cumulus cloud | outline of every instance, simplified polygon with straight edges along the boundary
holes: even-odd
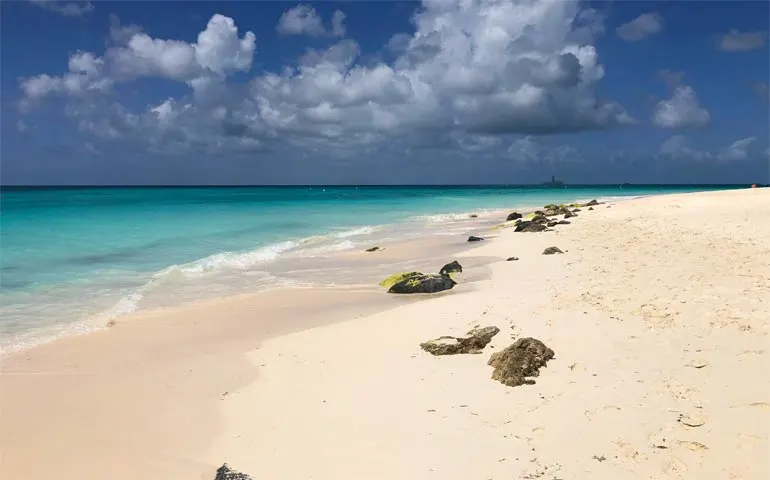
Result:
[[[687,138],[681,135],[674,135],[663,143],[658,153],[658,157],[663,157],[682,160],[690,160],[701,161],[716,160],[724,162],[735,162],[744,160],[749,157],[749,150],[752,144],[757,140],[756,137],[750,137],[738,140],[727,146],[717,150],[715,154],[706,150],[702,150],[691,147]]]
[[[663,18],[655,12],[643,14],[631,21],[621,25],[616,30],[616,34],[622,39],[631,42],[635,42],[640,41],[661,31],[663,27]]]
[[[240,35],[232,18],[214,15],[195,43],[153,37],[135,28],[115,26],[107,50],[101,55],[85,53],[70,62],[70,71],[60,75],[41,74],[21,81],[25,101],[37,103],[52,95],[64,95],[73,102],[67,111],[83,131],[105,138],[130,138],[151,143],[151,148],[181,151],[188,147],[209,152],[231,148],[247,151],[278,148],[311,151],[358,152],[376,145],[399,145],[406,148],[430,143],[476,151],[494,147],[504,150],[510,142],[497,139],[516,134],[534,135],[608,128],[634,122],[619,104],[598,99],[594,90],[605,74],[591,39],[601,32],[599,16],[580,9],[577,2],[542,0],[516,2],[451,0],[426,0],[413,17],[414,33],[396,35],[388,44],[396,55],[392,62],[363,62],[360,44],[345,38],[323,50],[309,50],[292,65],[253,77],[247,84],[231,85],[226,80],[232,73],[249,70],[257,48],[254,33]],[[117,104],[110,93],[112,85],[142,77],[162,78],[187,84],[192,95],[168,99],[141,112]],[[317,32],[317,24],[307,9],[304,14],[286,18],[301,19],[286,32]],[[332,18],[332,33],[343,34],[343,14]]]
[[[345,35],[346,30],[344,23],[346,16],[342,11],[336,10],[332,16],[331,29],[327,31],[323,24],[323,20],[317,12],[312,6],[305,4],[300,4],[286,11],[282,14],[276,27],[276,31],[283,35],[306,35],[316,37],[327,35],[341,37]]]
[[[747,32],[741,32],[737,30],[732,30],[721,36],[718,42],[718,49],[722,51],[731,52],[745,51],[754,50],[762,48],[765,44],[767,32],[763,31]]]
[[[717,155],[717,159],[724,161],[736,161],[745,160],[748,156],[749,147],[758,139],[755,137],[749,137],[734,142],[729,146],[719,151]]]
[[[664,128],[701,128],[707,126],[710,121],[710,116],[709,112],[700,106],[696,93],[690,86],[684,85],[680,85],[674,89],[672,97],[668,100],[663,100],[657,103],[653,115],[653,123],[658,126]]]
[[[67,2],[56,0],[27,0],[31,3],[43,9],[69,17],[82,17],[94,10],[94,6],[90,1],[82,2]]]

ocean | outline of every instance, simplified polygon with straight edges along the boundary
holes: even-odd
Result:
[[[489,215],[552,203],[722,189],[727,186],[626,186],[549,188],[541,187],[290,187],[4,188],[0,191],[0,346],[7,353],[61,336],[99,328],[112,319],[145,309],[178,305],[197,300],[294,285],[313,285],[333,281],[298,269],[302,259],[319,258],[391,241],[445,234],[461,236],[470,229],[469,214]]]

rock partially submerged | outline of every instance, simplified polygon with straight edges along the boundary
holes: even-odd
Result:
[[[512,212],[507,216],[506,221],[511,221],[519,219],[520,219],[524,216],[520,213],[516,212]]]
[[[562,254],[565,253],[558,248],[558,247],[553,246],[545,249],[542,253],[544,255]]]
[[[470,236],[467,241],[470,242],[476,242],[484,240],[483,238],[475,236]]]
[[[456,260],[443,266],[439,272],[440,275],[449,275],[453,273],[462,273],[463,270],[461,265]]]
[[[528,377],[539,377],[539,369],[546,366],[546,363],[554,357],[554,352],[539,340],[527,337],[518,339],[512,345],[501,351],[493,353],[487,364],[494,368],[492,379],[511,387],[527,384],[533,384],[536,382]]]
[[[547,229],[546,225],[541,223],[537,223],[530,221],[520,221],[515,228],[514,232],[541,232]]]
[[[491,339],[500,331],[498,327],[494,326],[489,326],[472,330],[468,332],[466,337],[460,337],[444,336],[420,344],[420,347],[427,352],[436,356],[444,355],[467,354],[480,354],[486,345],[490,343]]]
[[[447,275],[426,274],[416,273],[394,284],[389,288],[388,293],[399,294],[435,293],[451,289],[456,285],[455,281]]]
[[[374,247],[369,248],[364,251],[368,252],[375,252],[380,250],[382,249],[378,246],[374,246]]]
[[[214,480],[252,480],[251,476],[233,470],[225,463],[216,471],[216,475]]]

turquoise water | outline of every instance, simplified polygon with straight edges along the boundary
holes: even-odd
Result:
[[[471,212],[531,206],[582,199],[633,196],[714,189],[726,187],[573,187],[563,189],[487,187],[302,187],[184,188],[3,189],[1,194],[0,263],[0,329],[3,347],[33,343],[41,338],[89,328],[88,320],[104,321],[146,307],[175,304],[204,297],[264,289],[300,281],[280,269],[282,258],[327,255],[337,251],[368,246],[374,242],[453,230],[456,221]]]

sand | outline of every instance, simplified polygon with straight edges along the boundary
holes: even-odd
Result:
[[[257,479],[585,479],[770,479],[770,393],[768,345],[770,318],[770,189],[747,190],[660,196],[597,206],[550,232],[525,234],[502,228],[454,257],[467,267],[455,290],[427,298],[389,296],[373,288],[289,291],[247,296],[148,314],[95,334],[63,340],[6,358],[0,383],[2,415],[0,479],[212,479],[215,468],[225,462]],[[538,338],[557,353],[532,386],[508,387],[492,380],[488,357],[523,336]],[[420,350],[419,343],[443,335],[460,336],[475,325],[496,325],[502,330],[482,354],[434,357]],[[566,251],[563,255],[540,255],[550,245]]]

